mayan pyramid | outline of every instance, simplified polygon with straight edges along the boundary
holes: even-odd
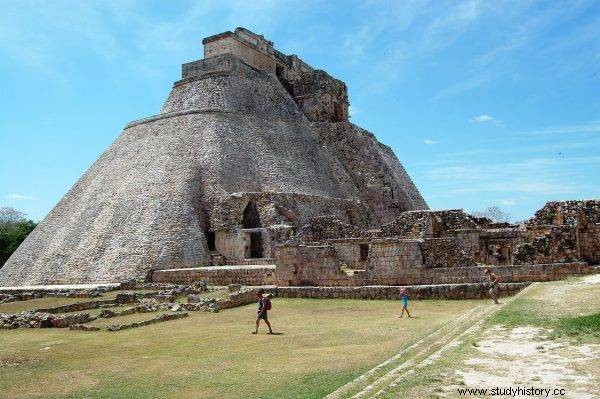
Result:
[[[427,209],[427,204],[390,148],[378,142],[372,134],[348,122],[347,85],[321,70],[316,70],[294,55],[286,55],[274,49],[272,42],[243,28],[204,39],[204,59],[183,64],[181,80],[177,81],[158,115],[129,123],[117,139],[75,184],[22,244],[0,271],[0,286],[121,281],[132,278],[144,278],[151,270],[207,265],[219,250],[230,258],[244,258],[244,252],[235,251],[237,231],[263,229],[270,244],[286,239],[294,229],[316,216],[330,215],[345,222],[368,228],[392,221],[401,211]]]

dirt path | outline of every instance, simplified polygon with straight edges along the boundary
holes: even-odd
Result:
[[[577,345],[565,339],[549,340],[548,335],[552,331],[536,327],[528,326],[509,328],[501,326],[493,326],[485,331],[477,342],[475,354],[465,360],[462,365],[458,366],[450,380],[455,383],[445,386],[440,397],[459,397],[458,388],[483,388],[492,389],[496,387],[507,388],[511,387],[565,389],[564,395],[555,395],[556,392],[530,397],[554,397],[587,399],[600,398],[600,344]],[[551,303],[557,303],[563,298],[575,295],[584,288],[596,287],[600,296],[600,275],[592,275],[576,282],[568,283],[542,291],[535,298],[543,298]]]
[[[547,397],[582,398],[591,399],[600,397],[600,389],[598,371],[600,367],[600,344],[575,346],[566,341],[542,339],[547,331],[539,328],[531,327],[519,327],[511,329],[499,326],[486,330],[478,344],[476,355],[465,360],[463,365],[456,370],[457,384],[448,386],[444,390],[443,397],[457,397],[459,388],[483,388],[492,389],[496,387],[506,388],[527,387],[559,389],[565,388],[565,396],[551,395]]]

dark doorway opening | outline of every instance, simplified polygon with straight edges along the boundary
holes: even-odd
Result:
[[[276,68],[276,76],[280,79],[284,78],[283,77],[284,71],[284,67],[280,65],[277,65]]]
[[[260,218],[255,203],[251,201],[248,203],[243,212],[243,218],[242,222],[243,228],[260,228]]]
[[[250,257],[253,258],[263,258],[263,252],[262,233],[260,232],[251,232],[250,235]]]
[[[207,244],[209,251],[215,251],[216,249],[215,237],[215,233],[213,232],[207,232],[206,236]]]
[[[369,251],[369,245],[367,244],[360,244],[360,261],[366,261],[368,257]]]

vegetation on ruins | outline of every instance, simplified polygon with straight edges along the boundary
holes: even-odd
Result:
[[[0,268],[12,254],[35,227],[36,227],[37,223],[27,219],[23,213],[11,207],[0,207]]]

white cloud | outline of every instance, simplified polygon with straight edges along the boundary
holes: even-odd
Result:
[[[359,112],[359,110],[355,107],[351,105],[348,108],[348,112],[350,117],[357,115]]]
[[[511,206],[516,205],[516,201],[509,199],[505,200],[503,200],[499,203],[502,205],[507,206]]]
[[[482,115],[480,115],[472,119],[471,118],[471,122],[489,122],[494,120],[494,118],[488,115],[484,114]]]
[[[471,123],[491,123],[499,126],[503,126],[503,125],[502,121],[491,116],[486,114],[482,114],[480,115],[475,117],[470,120]]]
[[[425,144],[430,145],[436,144],[439,143],[435,140],[429,139],[425,139],[424,142]]]
[[[18,201],[37,200],[37,198],[33,196],[14,193],[6,196],[6,199],[11,200]]]

